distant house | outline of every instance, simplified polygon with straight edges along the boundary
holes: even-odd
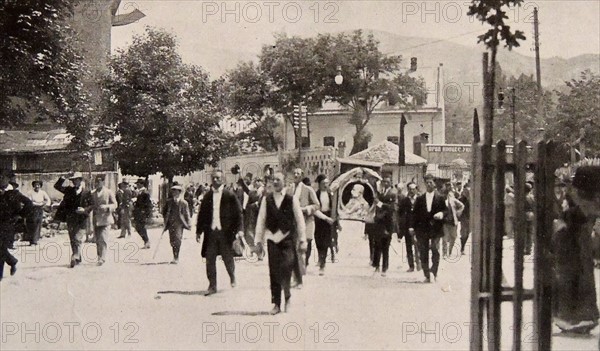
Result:
[[[90,175],[99,174],[107,174],[107,187],[115,189],[119,170],[118,162],[114,158],[110,146],[94,148],[88,157],[82,156],[81,152],[70,148],[71,135],[63,129],[54,129],[45,131],[25,130],[0,130],[0,168],[13,170],[17,175],[17,180],[23,192],[27,192],[31,187],[31,180],[41,180],[45,183],[43,187],[53,199],[62,197],[51,187],[58,178],[70,171],[81,171],[88,183]]]
[[[410,76],[423,78],[427,92],[427,101],[415,109],[410,109],[400,106],[391,106],[385,101],[380,104],[372,114],[372,118],[365,128],[373,135],[369,146],[376,145],[383,141],[389,141],[397,144],[399,140],[401,116],[404,112],[408,122],[405,129],[406,150],[414,152],[410,142],[414,136],[427,132],[431,137],[431,142],[442,144],[446,143],[445,132],[445,113],[443,93],[444,81],[443,65],[435,67],[424,67],[410,74]],[[303,144],[307,147],[320,147],[324,146],[345,147],[345,157],[352,150],[355,127],[348,122],[352,111],[335,103],[325,103],[322,109],[308,115],[307,134],[305,129]],[[292,149],[296,147],[293,126],[287,118],[284,125],[284,149]]]
[[[405,166],[398,166],[399,146],[393,143],[385,140],[367,149],[345,158],[338,158],[341,173],[346,172],[355,167],[360,167],[373,169],[381,174],[389,172],[392,176],[392,181],[405,183],[414,180],[418,185],[421,181],[427,164],[427,160],[410,152],[405,152]]]

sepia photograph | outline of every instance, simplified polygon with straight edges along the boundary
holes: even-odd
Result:
[[[600,0],[0,0],[0,350],[291,350],[600,351]]]

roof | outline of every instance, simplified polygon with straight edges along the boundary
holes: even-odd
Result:
[[[397,164],[398,160],[399,146],[389,141],[385,140],[367,149],[346,158],[338,159],[341,163],[380,167],[386,164]],[[427,160],[421,157],[407,151],[405,151],[405,160],[407,165],[413,165],[426,164]]]
[[[17,153],[38,152],[64,150],[69,146],[72,136],[63,129],[54,129],[56,130],[44,131],[20,130],[0,130],[0,153]]]

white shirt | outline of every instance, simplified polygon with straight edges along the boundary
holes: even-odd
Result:
[[[426,192],[426,199],[427,211],[430,212],[432,211],[432,206],[434,195],[436,193],[432,192]]]
[[[330,211],[330,203],[329,194],[326,192],[324,191],[320,193],[321,211],[324,212]]]
[[[282,233],[280,229],[276,233],[272,233],[266,226],[267,206],[266,207],[267,199],[265,196],[261,202],[257,220],[255,242],[258,243],[262,243],[267,240],[271,240],[275,243],[278,243],[289,235],[289,233]],[[298,237],[301,247],[306,243],[306,231],[304,217],[300,208],[299,201],[295,198],[293,198],[293,210]],[[285,189],[280,192],[274,192],[273,195],[275,203],[278,208],[280,207],[286,194]]]
[[[302,185],[304,183],[297,183],[299,184],[294,184],[294,199],[295,197],[298,201],[299,200],[301,195],[301,191]]]
[[[213,189],[213,209],[212,222],[211,229],[214,230],[221,230],[222,228],[221,222],[220,219],[220,206],[224,185],[222,185],[217,189]]]
[[[32,201],[35,206],[50,206],[51,204],[51,200],[47,193],[43,190],[40,189],[37,193],[34,189],[29,193],[29,197]]]

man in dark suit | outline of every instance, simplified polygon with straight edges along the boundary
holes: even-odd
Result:
[[[177,184],[171,187],[171,196],[167,202],[163,210],[164,226],[164,230],[168,230],[174,258],[171,264],[178,264],[180,250],[184,229],[189,230],[191,229],[191,215],[189,211],[189,206],[186,200],[181,195],[183,188]]]
[[[64,195],[56,216],[67,223],[67,227],[69,235],[72,251],[70,266],[72,268],[81,262],[81,247],[84,237],[84,231],[88,214],[85,209],[91,205],[91,195],[89,190],[84,188],[82,183],[83,175],[79,172],[75,172],[68,177],[72,185],[66,186],[64,185],[66,178],[61,176],[53,187]]]
[[[418,196],[418,189],[416,184],[412,182],[407,184],[408,194],[400,200],[398,212],[399,222],[399,234],[398,238],[399,242],[402,237],[405,237],[405,242],[409,267],[408,272],[413,272],[415,268],[415,262],[419,271],[421,267],[419,259],[419,254],[414,231],[414,211],[416,200]],[[413,247],[414,249],[414,255],[413,252]]]
[[[235,287],[236,283],[235,276],[235,267],[232,246],[237,232],[239,236],[243,236],[243,218],[241,205],[236,196],[232,191],[225,189],[223,182],[224,178],[223,172],[219,170],[215,170],[212,175],[212,188],[203,198],[198,216],[196,233],[198,243],[202,234],[205,234],[202,246],[202,257],[206,259],[206,267],[209,286],[206,295],[207,296],[217,293],[217,282],[216,259],[218,255],[221,255],[230,278],[231,286]]]
[[[440,257],[440,241],[443,236],[443,218],[444,212],[447,208],[444,197],[437,193],[433,175],[428,174],[424,177],[426,188],[426,192],[418,197],[415,202],[413,224],[417,239],[420,257],[426,283],[431,282],[430,277],[431,272],[436,280]],[[431,249],[431,254],[432,264],[430,268],[429,264],[429,252]]]
[[[394,220],[395,203],[397,195],[391,185],[391,175],[384,175],[381,183],[381,187],[378,192],[376,202],[376,211],[374,224],[370,228],[372,232],[374,244],[373,259],[373,266],[378,273],[380,269],[380,259],[382,259],[381,268],[381,275],[385,277],[389,266],[389,249],[393,233],[397,233],[396,224]]]
[[[134,227],[144,242],[143,249],[150,249],[150,243],[147,231],[146,224],[152,216],[153,208],[154,206],[151,200],[150,194],[146,188],[146,180],[139,178],[136,183],[137,190],[136,191],[136,200],[134,204],[133,211]]]

